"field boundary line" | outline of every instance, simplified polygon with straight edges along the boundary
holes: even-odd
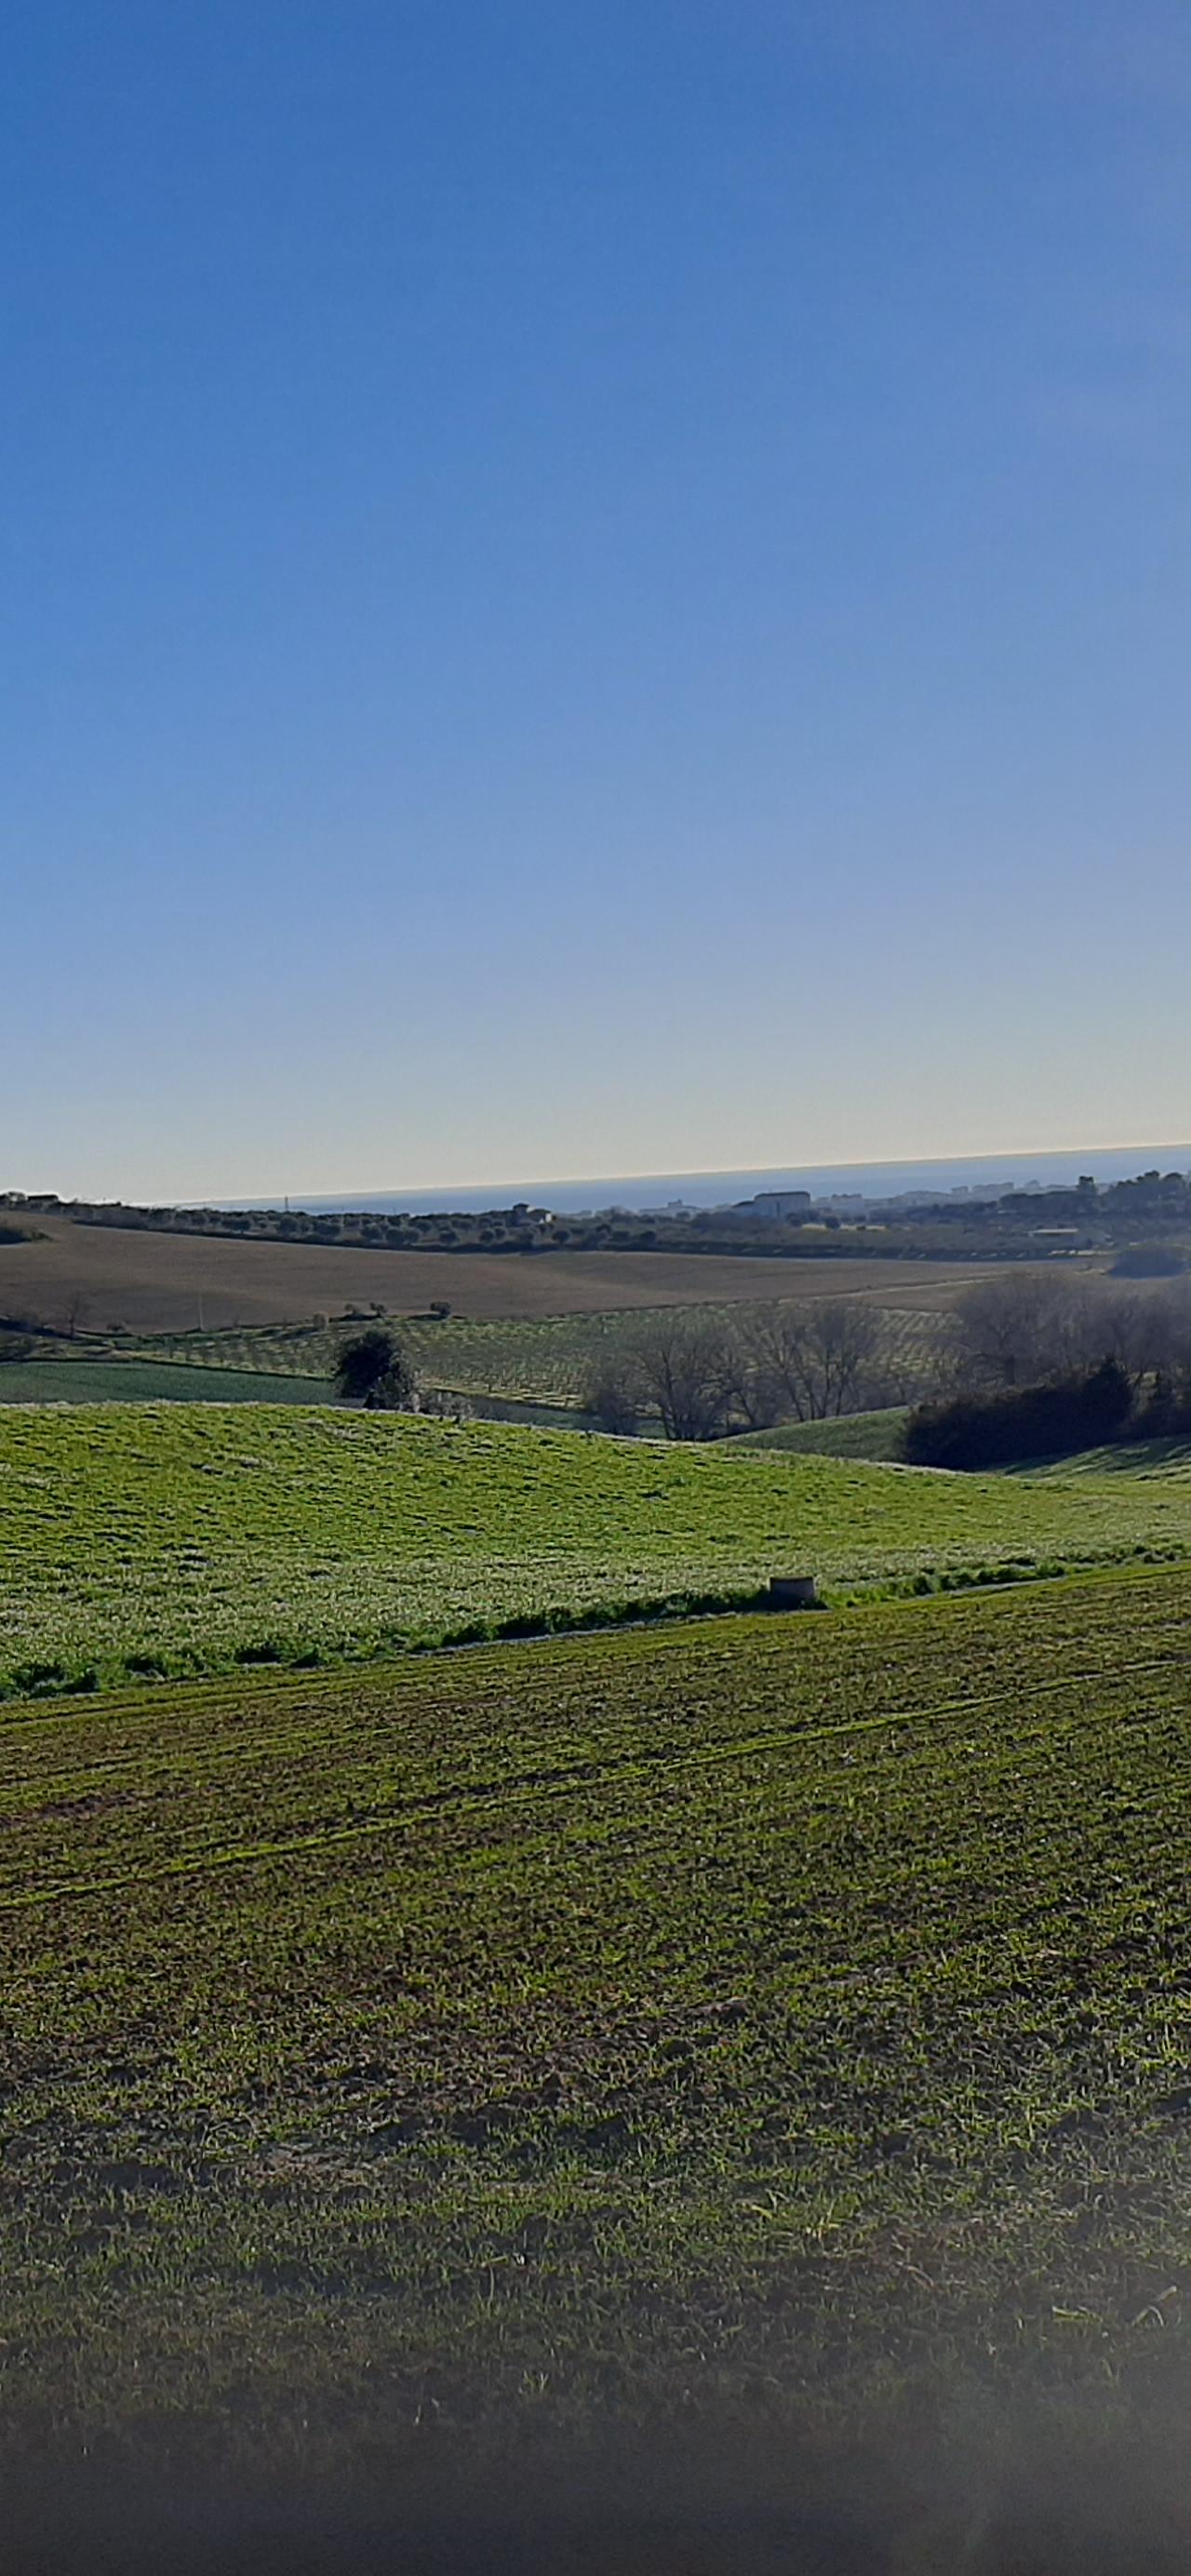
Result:
[[[269,1662],[248,1687],[260,1688],[266,1676],[277,1683],[328,1680],[345,1673],[414,1667],[428,1658],[469,1655],[521,1647],[536,1648],[593,1638],[732,1623],[745,1618],[806,1617],[809,1613],[778,1613],[767,1607],[763,1580],[740,1600],[702,1609],[663,1607],[633,1618],[600,1620],[560,1616],[556,1626],[547,1610],[543,1625],[505,1636],[445,1638],[432,1643],[401,1639],[366,1654],[346,1653],[317,1667]],[[1159,1565],[1088,1561],[1047,1573],[989,1575],[988,1581],[942,1581],[929,1592],[917,1592],[914,1577],[905,1577],[905,1590],[895,1588],[901,1578],[873,1576],[873,1589],[847,1600],[821,1600],[817,1609],[845,1619],[868,1610],[924,1607],[945,1600],[1028,1594],[1058,1585],[1131,1575],[1138,1577],[1186,1570],[1191,1563],[1191,1549],[1182,1549]],[[101,1685],[82,1690],[69,1681],[58,1687],[0,1696],[0,1728],[41,1707],[52,1720],[72,1701],[109,1709],[162,1688],[205,1687],[244,1679],[246,1667],[240,1662],[206,1672],[156,1675],[136,1688],[106,1689]]]
[[[314,1667],[298,1663],[233,1664],[173,1674],[162,1673],[82,1691],[71,1686],[0,1697],[0,1730],[26,1723],[63,1725],[92,1712],[110,1716],[150,1708],[158,1694],[205,1693],[220,1687],[244,1694],[245,1701],[278,1688],[342,1688],[350,1677],[362,1682],[395,1673],[415,1673],[420,1666],[449,1658],[579,1646],[591,1639],[731,1626],[747,1618],[786,1625],[811,1614],[774,1612],[765,1607],[761,1588],[738,1603],[700,1610],[678,1608],[627,1619],[575,1620],[504,1636],[446,1638],[432,1644],[397,1640],[367,1652],[346,1652]],[[940,1613],[945,1605],[1034,1596],[1072,1586],[1158,1580],[1191,1571],[1190,1547],[1156,1562],[1127,1559],[1093,1560],[1063,1567],[1060,1571],[941,1584],[928,1592],[875,1588],[896,1578],[873,1577],[873,1588],[849,1599],[819,1605],[833,1617],[849,1621],[880,1613]],[[1162,1621],[1163,1627],[1191,1626],[1191,1619]]]

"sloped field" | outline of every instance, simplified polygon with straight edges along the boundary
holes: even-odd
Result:
[[[889,1462],[898,1460],[909,1409],[904,1405],[813,1421],[784,1423],[767,1430],[738,1435],[731,1445],[741,1451],[777,1450],[802,1454],[809,1453]]]
[[[952,1476],[822,1457],[730,1452],[497,1426],[242,1404],[0,1410],[0,1680],[10,1689],[93,1687],[131,1673],[221,1669],[242,1661],[314,1661],[544,1625],[621,1618],[661,1606],[737,1604],[774,1571],[812,1570],[838,1599],[873,1586],[920,1587],[1191,1551],[1191,1483],[1111,1474],[1069,1480]]]
[[[890,2375],[1019,2372],[1024,2359],[1099,2383],[1178,2350],[1191,2275],[1191,2080],[1185,1847],[1191,1800],[1191,1576],[1115,1575],[988,1598],[877,1605],[836,1620],[753,1621],[493,1649],[340,1676],[242,1678],[9,1715],[0,1731],[0,1910],[5,1934],[0,2421],[42,2404],[86,2442],[147,2416],[255,2428],[302,2459],[432,2413],[521,2408],[570,2421],[610,2395],[632,2416],[729,2400],[757,2418],[887,2387]]]
[[[987,1272],[987,1265],[898,1259],[766,1257],[676,1252],[563,1251],[533,1254],[363,1249],[85,1225],[37,1212],[37,1239],[0,1247],[0,1311],[88,1332],[186,1333],[219,1327],[245,1331],[376,1304],[396,1314],[424,1314],[433,1299],[448,1299],[459,1314],[475,1318],[537,1318],[696,1302],[861,1292],[883,1303],[948,1307],[959,1288]]]

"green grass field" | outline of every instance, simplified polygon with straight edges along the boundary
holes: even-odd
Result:
[[[1184,1437],[1151,1441],[1108,1445],[1035,1468],[1033,1473],[1053,1478],[1120,1476],[1164,1483],[1191,1477],[1191,1442]],[[1001,1471],[1015,1476],[1028,1472],[1026,1468],[1014,1467]]]
[[[331,1382],[316,1376],[287,1375],[141,1359],[78,1358],[6,1363],[0,1367],[0,1404],[83,1404],[160,1401],[325,1403],[335,1399]]]
[[[774,1450],[891,1462],[900,1458],[901,1441],[910,1408],[898,1406],[815,1421],[785,1423],[764,1431],[736,1435],[730,1446],[737,1450]]]
[[[757,2416],[973,2369],[984,2382],[1028,2364],[1100,2384],[1177,2347],[1191,2275],[1191,2087],[1186,1902],[1191,1574],[1135,1572],[990,1596],[873,1605],[833,1620],[753,1620],[497,1648],[336,1675],[246,1677],[9,1713],[0,1729],[0,1904],[5,1932],[0,2409],[6,2427],[38,2413],[88,2444],[144,2420],[216,2424],[233,2445],[264,2437],[302,2462],[430,2415],[524,2409],[569,2423],[609,2399],[636,2419],[728,2401]]]
[[[242,1661],[313,1661],[671,1607],[740,1603],[773,1571],[812,1570],[838,1601],[859,1590],[1018,1577],[1146,1555],[1159,1559],[1191,1552],[1191,1485],[1176,1478],[1130,1479],[1120,1474],[1034,1480],[942,1475],[824,1457],[741,1453],[508,1427],[280,1406],[161,1405],[0,1410],[0,1686],[21,1691],[102,1684],[137,1673],[218,1670]]]

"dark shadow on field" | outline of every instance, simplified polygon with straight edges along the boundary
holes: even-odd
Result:
[[[394,2460],[388,2472],[338,2486],[274,2474],[170,2473],[159,2465],[26,2460],[5,2475],[0,2540],[1,2576],[254,2576],[1176,2576],[1191,2568],[1191,2472],[1181,2406],[1113,2430],[1072,2419],[1042,2435],[1001,2412],[948,2431],[940,2424],[879,2448],[838,2440],[800,2450],[768,2433],[605,2441],[578,2451],[512,2451],[503,2465],[476,2466],[464,2435]]]

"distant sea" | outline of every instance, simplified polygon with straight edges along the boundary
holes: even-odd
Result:
[[[1023,1188],[1033,1181],[1044,1186],[1072,1185],[1083,1172],[1106,1184],[1156,1167],[1164,1172],[1191,1168],[1191,1144],[1077,1149],[921,1161],[813,1166],[554,1181],[518,1181],[425,1190],[376,1190],[333,1195],[295,1194],[210,1204],[261,1208],[288,1207],[303,1212],[351,1211],[422,1214],[444,1211],[472,1213],[522,1202],[564,1213],[615,1206],[634,1211],[664,1207],[672,1200],[696,1207],[722,1206],[768,1190],[808,1189],[816,1199],[853,1192],[868,1198],[895,1197],[905,1192],[940,1193],[963,1187]]]

